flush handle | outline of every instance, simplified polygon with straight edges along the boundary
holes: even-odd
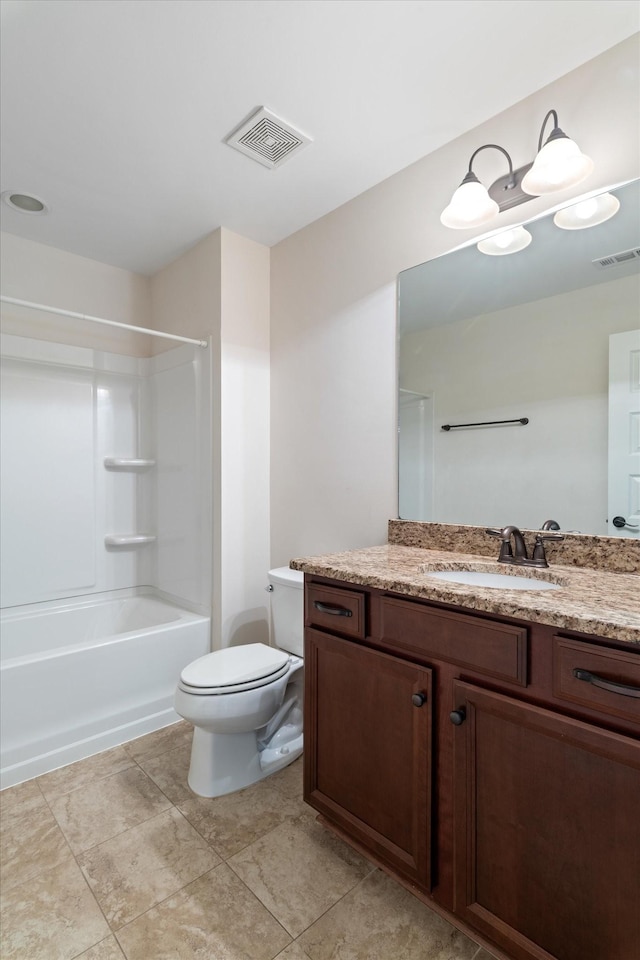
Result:
[[[329,604],[318,601],[314,601],[314,607],[319,611],[330,615],[348,617],[352,617],[353,615],[352,611],[344,607],[334,604]]]

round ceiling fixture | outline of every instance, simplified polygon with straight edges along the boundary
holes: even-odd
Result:
[[[48,213],[49,209],[45,201],[35,195],[13,190],[6,190],[1,195],[2,199],[8,207],[22,214],[35,215],[44,215]]]

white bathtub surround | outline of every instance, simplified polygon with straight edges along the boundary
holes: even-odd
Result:
[[[3,789],[180,720],[173,708],[175,682],[185,664],[209,651],[210,618],[176,605],[147,592],[127,590],[96,597],[27,605],[2,612],[2,658],[0,662],[0,726],[2,733],[0,776]]]
[[[40,340],[6,335],[2,337],[1,592],[2,608],[149,584],[208,613],[211,599],[210,458],[210,351],[184,345],[151,358],[136,358]]]
[[[14,784],[175,722],[173,691],[182,667],[210,649],[211,579],[211,452],[210,351],[190,346],[177,347],[151,358],[140,358],[6,334],[2,339],[1,513],[0,576],[2,608],[2,786]]]

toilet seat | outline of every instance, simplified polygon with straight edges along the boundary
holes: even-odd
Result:
[[[184,692],[196,695],[207,696],[223,695],[255,689],[278,680],[288,672],[290,664],[290,656],[286,652],[258,643],[226,648],[206,655],[190,663],[181,673],[179,686]]]

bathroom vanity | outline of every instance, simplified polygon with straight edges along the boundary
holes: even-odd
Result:
[[[618,573],[555,564],[538,575],[554,582],[557,590],[498,590],[436,580],[429,573],[460,568],[505,572],[491,557],[391,543],[386,546],[291,562],[305,573],[305,799],[333,829],[498,956],[522,960],[637,960],[640,938],[640,579],[634,572]]]

